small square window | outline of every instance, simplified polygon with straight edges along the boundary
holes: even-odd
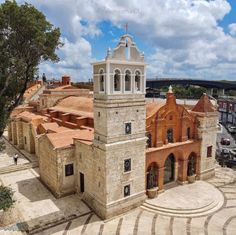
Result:
[[[73,164],[68,164],[66,165],[65,166],[65,176],[70,176],[74,174],[73,168]]]
[[[124,197],[130,196],[130,184],[125,186],[124,187]]]
[[[125,134],[131,134],[131,123],[125,123]]]
[[[208,146],[207,149],[207,157],[212,157],[212,146]]]
[[[124,172],[127,172],[131,171],[131,159],[128,159],[124,160]]]

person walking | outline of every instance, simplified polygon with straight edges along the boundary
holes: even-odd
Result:
[[[19,157],[17,153],[15,153],[13,157],[15,165],[17,165],[18,157]]]

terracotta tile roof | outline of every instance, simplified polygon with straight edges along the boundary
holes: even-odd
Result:
[[[25,111],[24,111],[19,114],[15,116],[18,118],[20,118],[25,121],[29,122],[36,119],[42,119],[46,121],[47,119],[47,117],[40,115],[35,114],[31,112]]]
[[[70,108],[70,109],[82,111],[89,112],[93,112],[93,99],[85,97],[80,97],[70,96],[60,101],[56,107]]]
[[[159,109],[165,105],[165,103],[161,103],[154,102],[150,103],[147,103],[146,106],[146,117],[147,119],[155,114]]]
[[[56,106],[49,109],[51,110],[60,111],[66,113],[74,114],[80,116],[92,118],[94,117],[93,112],[86,112],[78,110],[73,110],[75,109],[60,107]]]
[[[58,133],[52,133],[46,134],[47,137],[54,147],[55,148],[60,148],[71,147],[74,143],[74,139],[76,139],[82,142],[91,145],[94,137],[94,133],[93,131],[85,130],[71,130],[67,131]]]
[[[12,112],[10,116],[12,118],[16,117],[21,113],[24,111],[26,111],[31,112],[33,108],[34,107],[31,107],[27,105],[20,105],[16,107]]]
[[[50,109],[66,112],[82,116],[91,117],[92,119],[93,115],[93,98],[81,97],[70,96],[60,101],[55,107],[51,107]]]
[[[64,86],[60,86],[53,89],[51,90],[58,90],[71,89],[79,89],[71,85],[62,85]]]
[[[192,110],[192,111],[197,112],[201,112],[205,113],[210,112],[215,112],[216,110],[210,100],[207,94],[204,93],[201,97],[198,102],[194,107]]]
[[[44,123],[40,124],[42,128],[38,128],[40,129],[40,134],[45,133],[57,133],[64,132],[70,130],[70,129],[65,127],[59,126],[56,122],[52,122],[50,123]]]

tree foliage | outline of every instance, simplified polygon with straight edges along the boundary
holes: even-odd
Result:
[[[0,210],[4,210],[4,211],[11,207],[12,206],[14,202],[13,197],[13,192],[11,188],[4,186],[0,186]]]
[[[4,150],[5,150],[6,147],[4,141],[0,139],[0,152]]]
[[[4,1],[6,2],[0,5],[0,87],[0,136],[2,135],[11,111],[21,102],[25,91],[30,80],[32,80],[37,73],[38,65],[43,61],[58,61],[59,59],[55,52],[58,47],[61,46],[60,39],[60,32],[59,28],[55,28],[51,23],[47,21],[44,15],[33,6],[27,3],[19,5],[14,1]]]
[[[202,94],[207,92],[207,89],[202,87],[192,86],[186,86],[178,85],[174,85],[173,88],[173,92],[175,93],[176,97],[181,99],[182,98],[186,98],[199,99],[202,95]],[[168,87],[164,87],[162,90],[167,92],[168,91]]]

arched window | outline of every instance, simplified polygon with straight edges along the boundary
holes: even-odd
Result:
[[[190,139],[191,139],[191,130],[189,126],[187,129],[187,138]]]
[[[152,147],[152,137],[150,133],[148,133],[147,136],[148,140],[147,138],[147,147],[150,148]]]
[[[141,89],[141,78],[140,73],[141,72],[137,71],[135,73],[135,91],[140,91]]]
[[[125,91],[131,91],[131,72],[128,70],[126,70],[125,75]]]
[[[167,139],[168,143],[173,143],[174,142],[173,137],[173,129],[171,128],[170,127],[167,131]]]
[[[120,91],[121,89],[121,83],[120,72],[117,68],[115,71],[114,80],[114,91]]]
[[[104,72],[102,69],[100,72],[99,79],[99,83],[100,91],[104,92],[105,88],[104,83],[105,83],[104,78]]]

